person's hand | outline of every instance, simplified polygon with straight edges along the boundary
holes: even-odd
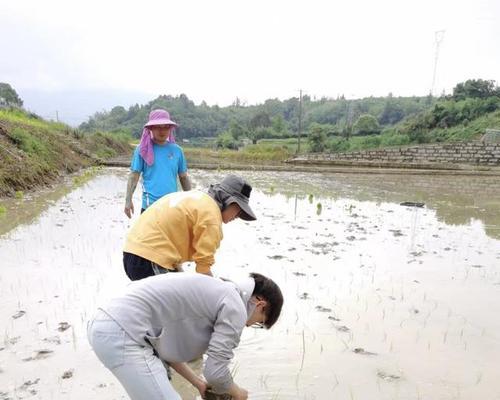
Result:
[[[231,395],[233,400],[247,400],[248,398],[248,391],[240,387],[234,383],[233,383],[227,393]]]
[[[232,395],[233,400],[247,400],[248,398],[248,391],[242,388],[238,388],[238,389],[235,394]]]
[[[203,400],[204,398],[205,400],[205,393],[208,387],[207,382],[201,379],[199,379],[199,381],[195,386],[199,392]]]
[[[129,219],[131,218],[133,213],[134,213],[134,209],[133,202],[132,202],[125,204],[125,208],[124,211],[127,216]]]

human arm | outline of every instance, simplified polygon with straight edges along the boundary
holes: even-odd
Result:
[[[195,251],[193,255],[193,260],[196,264],[196,272],[212,276],[211,267],[215,261],[214,255],[220,244],[222,237],[222,230],[219,224],[203,224],[201,225],[195,225],[193,229],[193,247]]]
[[[182,187],[183,191],[188,191],[192,189],[192,186],[191,181],[186,171],[183,173],[179,173],[179,180]]]
[[[187,163],[185,158],[184,153],[180,147],[178,148],[180,152],[178,160],[178,172],[179,180],[181,184],[183,191],[188,191],[192,189],[192,185],[189,177],[187,171]]]
[[[246,322],[247,317],[246,309],[237,291],[233,289],[220,301],[216,320],[213,327],[213,331],[211,335],[206,353],[206,360],[204,370],[204,375],[209,386],[217,393],[228,393],[231,391],[236,394],[236,398],[247,399],[244,395],[247,392],[237,386],[234,382],[229,369],[229,365],[234,355],[234,349],[238,346],[241,334]]]
[[[205,392],[207,388],[207,384],[206,381],[194,373],[194,371],[185,363],[177,363],[169,362],[169,365],[178,373],[195,387],[199,391],[202,398],[205,398]]]
[[[124,211],[128,218],[130,218],[134,212],[134,208],[132,198],[133,194],[135,190],[140,177],[140,173],[135,171],[131,171],[128,178],[126,195],[125,202],[125,207]]]

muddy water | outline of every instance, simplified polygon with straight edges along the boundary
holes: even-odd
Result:
[[[281,321],[270,331],[247,329],[236,353],[234,368],[235,380],[250,390],[252,399],[500,399],[500,183],[498,178],[334,175],[251,172],[245,174],[254,185],[252,201],[259,218],[256,223],[234,222],[224,227],[225,238],[217,255],[216,274],[234,278],[254,270],[273,277],[282,287],[286,298]],[[0,399],[34,398],[41,399],[123,399],[126,395],[89,349],[85,335],[85,322],[96,306],[128,283],[121,266],[121,248],[129,223],[122,211],[126,171],[111,168],[76,190],[64,189],[8,206],[8,212],[0,218],[0,229],[7,230],[19,216],[21,224],[0,236],[0,315],[2,339],[0,343]],[[224,176],[215,172],[191,171],[197,187],[202,188]],[[175,377],[175,382],[184,399],[196,399],[196,393]],[[41,212],[35,219],[22,217],[35,203]],[[424,202],[423,208],[399,206],[402,201]]]

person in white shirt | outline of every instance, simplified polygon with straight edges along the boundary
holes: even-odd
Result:
[[[229,369],[229,364],[233,357],[233,350],[238,346],[243,327],[258,324],[266,328],[272,327],[278,319],[283,305],[283,296],[278,284],[261,274],[253,273],[240,283],[198,274],[179,274],[165,274],[149,277],[132,283],[123,296],[112,299],[110,303],[99,309],[95,317],[89,322],[88,331],[89,341],[98,358],[118,379],[132,400],[181,400],[179,396],[170,383],[162,361],[166,362],[182,376],[195,386],[203,398],[208,387],[218,393],[229,393],[234,400],[246,400],[249,393],[234,382]],[[197,376],[186,363],[204,354],[206,358],[203,374],[204,378]]]

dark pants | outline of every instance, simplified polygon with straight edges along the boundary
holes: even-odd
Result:
[[[143,279],[152,276],[169,272],[177,272],[177,270],[169,270],[157,265],[149,260],[131,253],[123,252],[123,262],[125,271],[128,277],[133,281]]]

